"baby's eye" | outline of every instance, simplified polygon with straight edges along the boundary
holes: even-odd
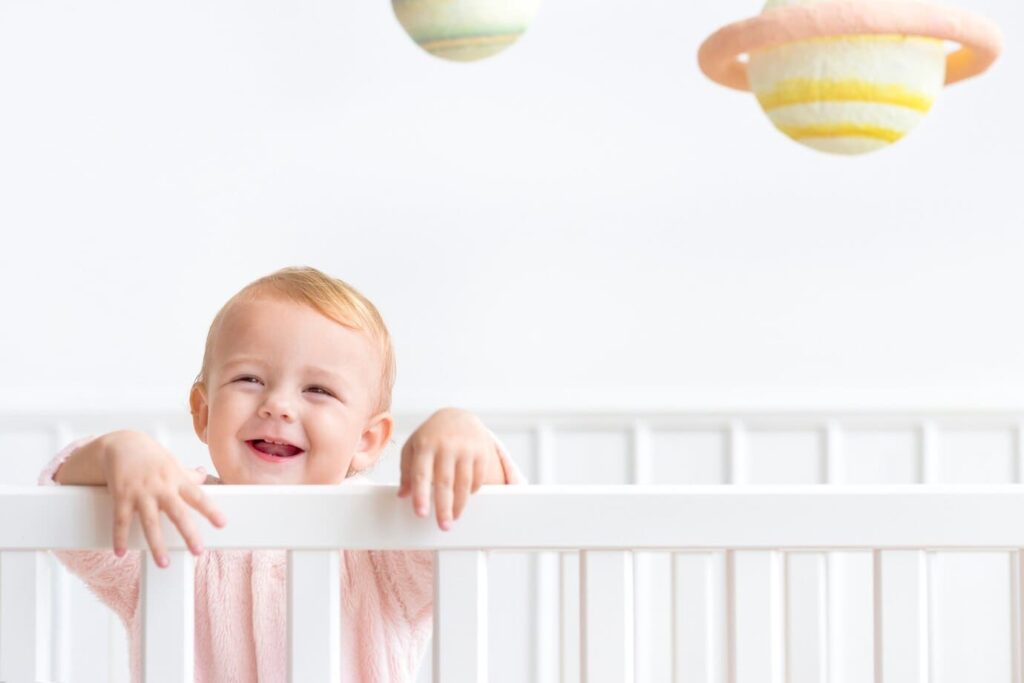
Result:
[[[236,379],[235,382],[239,381],[254,380],[259,381],[258,378],[251,376],[244,376]]]
[[[322,387],[315,386],[310,388],[312,389],[310,390],[319,390],[319,393],[322,393],[329,396],[333,396],[330,391],[327,390]]]

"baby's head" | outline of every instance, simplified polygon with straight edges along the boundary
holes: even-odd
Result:
[[[388,330],[374,305],[348,284],[310,267],[285,268],[252,282],[228,300],[215,317],[208,332],[202,367],[191,389],[190,403],[196,435],[207,445],[220,480],[226,484],[335,484],[373,465],[392,433],[393,421],[389,412],[395,373],[394,354]],[[269,440],[290,444],[292,448],[262,443]]]

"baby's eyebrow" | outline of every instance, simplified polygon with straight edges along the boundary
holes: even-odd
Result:
[[[342,376],[336,373],[320,367],[312,365],[307,365],[303,367],[303,372],[313,373],[321,375],[340,381],[345,380]],[[226,370],[236,365],[248,363],[254,364],[262,366],[266,366],[266,362],[254,357],[239,357],[231,360],[224,364],[224,369]]]
[[[238,365],[251,364],[265,366],[265,363],[258,359],[254,358],[237,358],[225,363],[222,370],[227,370]]]
[[[319,367],[307,365],[302,369],[306,372],[317,374],[339,381],[343,381],[343,378],[338,374]]]

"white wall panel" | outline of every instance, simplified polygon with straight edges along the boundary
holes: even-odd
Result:
[[[896,429],[878,429],[872,430],[859,428],[847,430],[843,434],[844,458],[843,456],[844,483],[852,484],[865,483],[899,483],[908,484],[917,482],[917,466],[919,442],[917,433],[912,428]]]
[[[35,485],[38,479],[39,472],[46,463],[46,455],[53,447],[53,440],[51,435],[44,432],[23,430],[15,431],[0,430],[0,464],[2,471],[0,482],[18,485]]]
[[[815,484],[824,482],[823,435],[819,431],[805,430],[748,430],[746,434],[746,482],[760,484],[780,483],[799,484]]]
[[[555,469],[557,478],[555,483],[578,484],[623,484],[629,482],[630,434],[626,431],[604,431],[598,430],[574,431],[556,433],[555,444],[556,460]]]
[[[1010,428],[998,429],[941,429],[938,440],[937,457],[938,466],[937,481],[953,483],[1014,483],[1016,470],[1015,435]]]
[[[727,463],[725,458],[727,445],[725,432],[721,429],[691,430],[674,430],[662,429],[651,433],[652,470],[650,484],[721,484],[727,481]]]

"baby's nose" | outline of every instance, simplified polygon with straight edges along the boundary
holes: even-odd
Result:
[[[283,419],[289,420],[293,418],[293,412],[290,406],[286,403],[282,401],[278,401],[268,400],[261,408],[259,412],[261,416],[267,418],[275,416],[279,416]]]

